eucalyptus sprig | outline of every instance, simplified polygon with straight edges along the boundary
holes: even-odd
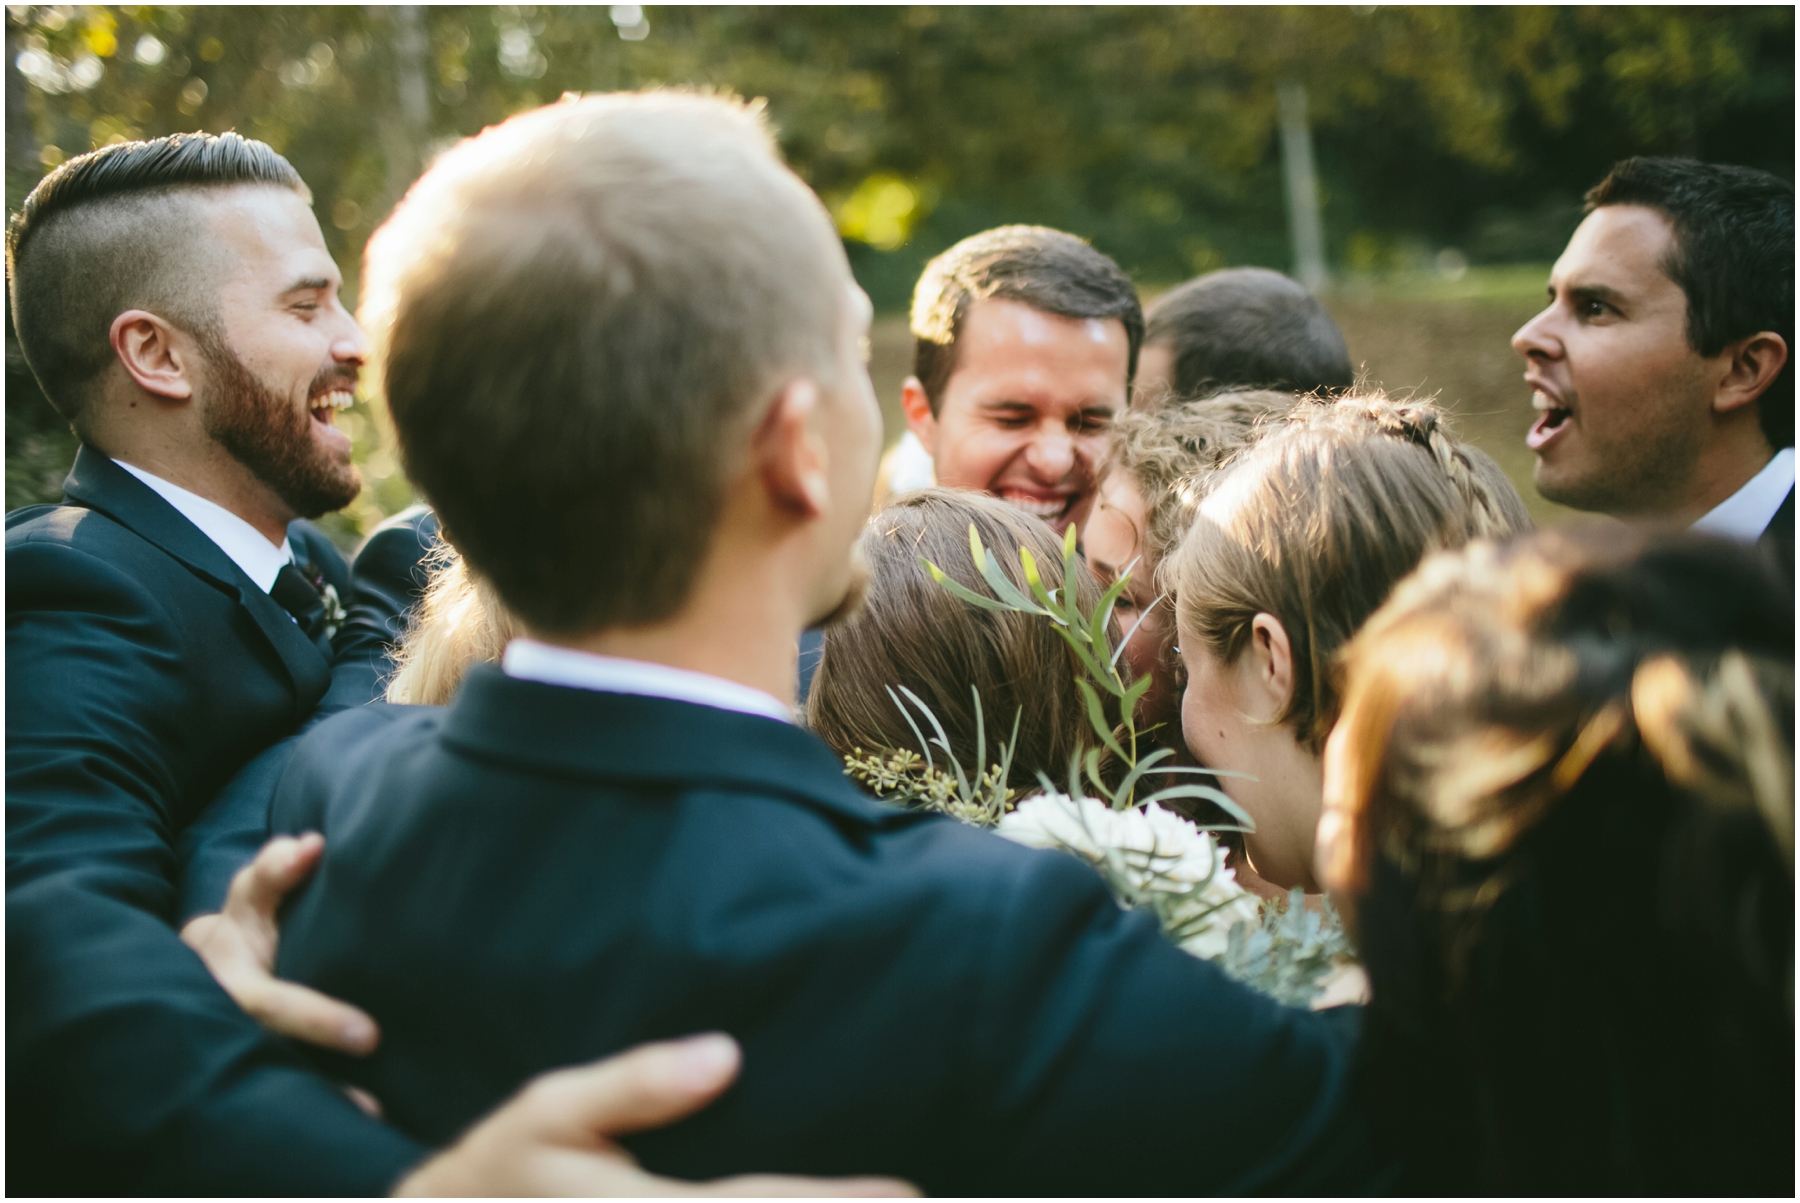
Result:
[[[1008,784],[1023,708],[1016,711],[1010,739],[999,743],[999,762],[988,765],[984,715],[979,690],[971,684],[976,720],[976,761],[973,775],[959,762],[938,717],[909,687],[887,687],[891,699],[917,738],[924,756],[907,749],[870,753],[859,748],[844,760],[849,775],[869,786],[878,797],[897,804],[940,812],[974,825],[992,827],[1005,815],[1018,791]],[[909,701],[935,733],[927,739],[908,709]],[[940,751],[948,769],[939,767],[931,751],[934,744]]]
[[[1136,792],[1148,774],[1234,775],[1223,771],[1160,763],[1175,755],[1171,749],[1156,749],[1140,757],[1136,708],[1154,681],[1149,673],[1127,684],[1119,666],[1124,647],[1145,617],[1113,648],[1108,635],[1115,605],[1130,581],[1135,559],[1106,590],[1091,614],[1083,613],[1071,583],[1080,571],[1075,527],[1069,526],[1063,544],[1062,587],[1046,588],[1035,556],[1023,545],[1016,550],[1027,591],[1019,588],[983,544],[975,524],[969,526],[972,563],[994,594],[988,597],[961,584],[928,559],[920,557],[931,578],[961,600],[983,609],[1034,615],[1046,619],[1069,646],[1085,675],[1075,677],[1092,729],[1101,746],[1074,752],[1069,766],[1068,797],[1097,794],[1115,810],[1182,799],[1198,799],[1212,803],[1230,817],[1231,823],[1207,825],[1214,830],[1253,830],[1252,819],[1217,787],[1195,783],[1172,784],[1139,799]],[[1101,748],[1113,754],[1126,770],[1115,786],[1101,772]],[[1107,717],[1100,692],[1116,700],[1122,718],[1117,730]],[[1040,774],[1041,785],[1051,792],[1058,788]]]

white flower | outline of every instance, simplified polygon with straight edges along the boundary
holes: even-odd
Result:
[[[1098,799],[1049,793],[1023,800],[999,822],[998,834],[1027,846],[1067,851],[1084,858],[1101,872],[1122,906],[1153,909],[1167,933],[1191,954],[1209,960],[1225,953],[1231,926],[1240,921],[1258,921],[1257,901],[1237,883],[1211,833],[1158,805],[1115,811]]]

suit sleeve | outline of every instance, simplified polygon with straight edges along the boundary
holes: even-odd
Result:
[[[1355,1194],[1379,1189],[1386,1180],[1369,1144],[1353,1072],[1357,1009],[1313,1014],[1277,1004],[1173,946],[1147,914],[1121,911],[1098,876],[1071,856],[1048,854],[1032,857],[1006,897],[982,966],[984,979],[968,1056],[979,1069],[973,1089],[990,1118],[982,1125],[993,1192],[1060,1195]]]
[[[330,1082],[307,1071],[297,1053],[265,1033],[231,1001],[174,931],[176,854],[171,822],[176,789],[163,748],[177,745],[183,716],[180,640],[169,617],[139,584],[99,559],[58,545],[26,543],[8,548],[7,697],[7,1069],[12,1193],[382,1194],[422,1153],[412,1142],[358,1112]]]
[[[423,505],[403,512],[378,527],[359,552],[352,566],[344,626],[335,638],[332,686],[317,711],[322,716],[380,699],[394,668],[392,650],[405,634],[410,615],[421,600],[430,579],[430,557],[437,544],[438,524],[434,512]]]

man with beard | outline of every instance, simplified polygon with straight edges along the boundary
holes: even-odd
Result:
[[[29,365],[83,443],[59,504],[7,515],[7,890],[9,1189],[16,1194],[382,1194],[391,1189],[477,1194],[647,1192],[668,1187],[628,1172],[604,1133],[674,1118],[724,1087],[737,1053],[717,1039],[553,1077],[498,1110],[438,1157],[374,1119],[236,1006],[172,929],[179,850],[224,781],[312,716],[332,681],[331,642],[347,570],[325,539],[302,520],[345,505],[361,487],[346,437],[330,419],[350,402],[368,344],[337,296],[340,281],[297,173],[268,146],[234,136],[180,135],[108,148],[68,162],[35,188],[9,230],[8,271],[15,325]],[[342,1048],[367,1050],[377,1036],[366,1016],[311,998],[352,1030],[316,1034]],[[290,872],[318,853],[316,843],[271,849]],[[762,1184],[785,1195],[805,1184]]]
[[[1672,158],[1632,158],[1619,163],[1586,197],[1588,213],[1551,271],[1548,306],[1515,334],[1511,346],[1529,363],[1525,378],[1540,416],[1527,434],[1538,491],[1551,501],[1624,519],[1673,521],[1742,541],[1760,541],[1793,572],[1794,419],[1791,350],[1793,335],[1793,187],[1788,181],[1755,169]]]

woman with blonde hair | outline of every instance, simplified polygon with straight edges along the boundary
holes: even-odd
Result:
[[[468,569],[463,558],[446,543],[440,543],[429,558],[431,578],[414,619],[395,652],[396,668],[386,687],[385,700],[391,703],[441,705],[449,703],[472,665],[499,661],[509,640],[522,633],[512,615],[491,587]]]
[[[1345,650],[1344,711],[1328,741],[1319,869],[1356,930],[1374,995],[1364,1027],[1376,1130],[1405,1173],[1394,1194],[1792,1196],[1794,1183],[1793,602],[1786,581],[1752,549],[1692,535],[1610,528],[1545,533],[1438,555],[1401,586]]]
[[[1366,394],[1327,402],[1306,402],[1214,478],[1168,572],[1176,587],[1180,654],[1187,671],[1182,713],[1185,742],[1202,765],[1231,773],[1220,784],[1256,823],[1244,842],[1252,870],[1276,886],[1316,892],[1312,848],[1320,808],[1321,750],[1338,712],[1332,658],[1397,584],[1430,552],[1527,528],[1530,522],[1516,490],[1489,456],[1453,438],[1444,413],[1431,403]]]

